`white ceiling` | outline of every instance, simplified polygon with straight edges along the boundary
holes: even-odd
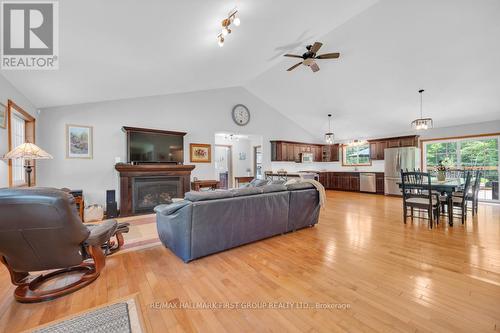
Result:
[[[233,1],[213,0],[181,1],[81,0],[77,1],[60,1],[60,69],[56,71],[1,71],[3,75],[38,107],[45,107],[236,86],[243,86],[318,137],[327,129],[327,113],[334,113],[334,131],[341,139],[368,137],[406,131],[412,119],[418,116],[418,89],[424,88],[424,116],[432,116],[437,127],[500,119],[500,0],[353,0],[293,1],[237,0]],[[285,72],[296,60],[280,56],[289,51],[302,52],[305,45],[316,40],[323,41],[321,52],[341,52],[340,60],[319,60],[321,70],[315,74],[303,66],[291,72]],[[241,12],[241,27],[235,27],[222,49],[218,47],[216,40],[221,20],[236,4]]]
[[[410,122],[419,116],[419,89],[424,88],[424,116],[432,116],[436,127],[440,127],[500,119],[500,0],[383,0],[319,39],[324,42],[322,52],[341,51],[340,60],[318,60],[321,71],[314,73],[302,66],[291,73],[284,70],[295,63],[294,59],[288,59],[268,70],[246,86],[249,90],[320,138],[328,129],[327,113],[333,113],[333,128],[338,138],[347,139],[379,136],[410,131]]]
[[[2,71],[3,75],[38,107],[43,107],[210,89],[241,85],[281,61],[280,56],[289,44],[308,42],[333,29],[373,4],[376,0],[335,0],[313,1],[306,8],[302,3],[283,0],[266,1],[262,0],[205,0],[175,1],[153,0],[146,1],[128,0],[82,0],[78,1],[59,1],[60,13],[60,69],[56,71]],[[216,38],[221,29],[221,21],[236,6],[240,9],[241,25],[234,28],[222,49],[218,46]]]

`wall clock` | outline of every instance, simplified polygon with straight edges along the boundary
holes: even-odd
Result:
[[[248,124],[250,120],[250,113],[248,109],[245,105],[241,104],[238,104],[233,107],[232,112],[232,116],[233,120],[236,124],[240,126],[244,126]]]

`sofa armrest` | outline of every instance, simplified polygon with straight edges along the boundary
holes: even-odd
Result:
[[[87,246],[99,246],[103,244],[109,240],[112,236],[116,230],[117,226],[116,220],[105,220],[99,224],[87,226],[90,232],[89,236],[84,243]]]
[[[156,213],[162,215],[167,216],[174,213],[180,209],[190,204],[191,202],[187,200],[183,200],[175,202],[174,202],[170,204],[162,204],[155,207],[154,210]]]

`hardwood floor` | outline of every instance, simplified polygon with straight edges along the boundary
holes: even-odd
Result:
[[[452,229],[445,223],[430,231],[425,220],[403,224],[401,199],[376,195],[329,191],[327,204],[317,226],[247,245],[185,264],[164,247],[160,246],[110,257],[101,277],[91,285],[69,296],[41,304],[18,304],[13,299],[11,286],[5,268],[0,269],[0,332],[18,332],[138,292],[147,330],[154,332],[179,331],[228,332],[256,331],[299,332],[309,331],[456,332],[488,332],[500,330],[500,206],[481,204],[478,215],[473,219],[470,214],[465,226],[456,221]],[[259,302],[343,303],[348,305],[327,309],[284,308],[260,309],[175,309],[157,308],[169,304],[182,305],[186,302]],[[150,305],[160,301],[156,309]]]

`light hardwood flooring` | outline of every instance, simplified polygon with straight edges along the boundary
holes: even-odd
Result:
[[[491,332],[500,329],[500,206],[481,204],[478,216],[469,218],[465,226],[457,221],[451,229],[444,220],[436,229],[428,230],[426,221],[403,224],[401,199],[367,194],[328,191],[327,207],[322,211],[319,224],[315,227],[257,242],[185,264],[161,245],[108,258],[105,270],[97,281],[76,293],[53,301],[39,304],[19,304],[14,301],[6,269],[0,268],[0,332],[14,332],[32,327],[137,293],[147,329],[151,332],[225,332],[260,332],[265,331],[286,332],[338,331],[391,332]],[[161,306],[169,304],[183,305],[187,302],[258,302],[284,306],[290,302],[304,303],[347,304],[337,309],[279,309],[163,309],[150,306],[156,302]]]

